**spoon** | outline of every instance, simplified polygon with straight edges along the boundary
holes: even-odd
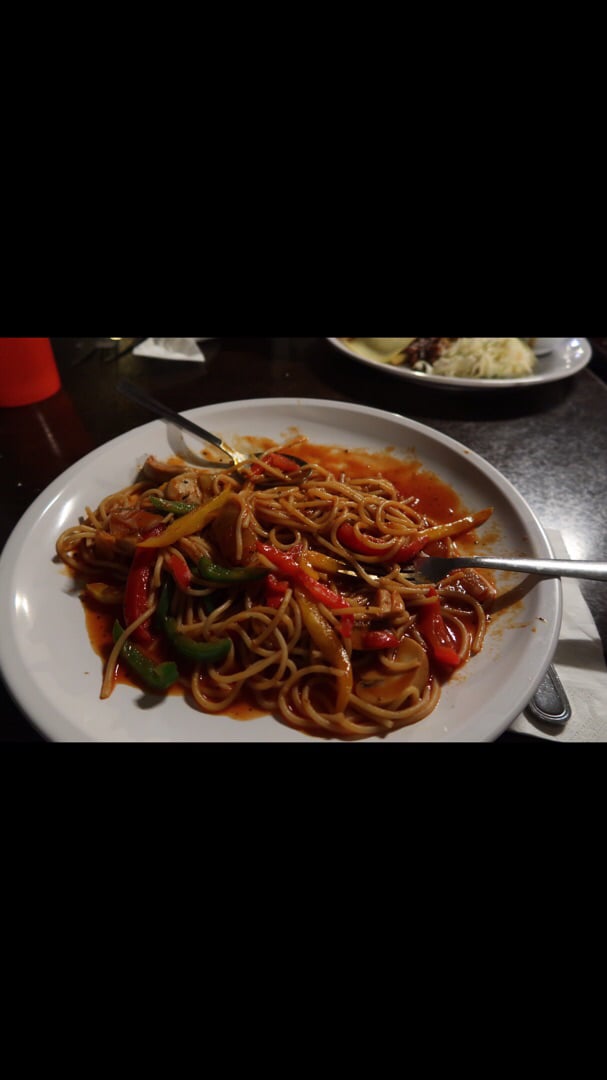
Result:
[[[210,432],[146,394],[128,380],[122,379],[117,382],[116,388],[123,396],[127,397],[178,427],[195,435],[200,439],[218,449],[225,455],[230,458],[229,462],[201,460],[199,467],[207,467],[217,469],[230,469],[250,459],[250,455],[245,455],[235,450],[217,436]]]
[[[229,462],[199,460],[196,464],[198,468],[231,469],[251,460],[251,454],[246,455],[235,450],[227,443],[211,432],[169,408],[157,400],[141,391],[137,386],[127,380],[123,379],[117,382],[116,388],[123,396],[127,397],[178,427],[195,435],[200,439],[219,449],[223,454],[230,458]],[[282,456],[288,458],[301,467],[305,466],[309,463],[298,457],[281,451]],[[252,455],[258,457],[264,455]]]
[[[537,691],[527,706],[527,710],[534,718],[542,723],[560,727],[564,726],[571,717],[572,713],[571,707],[564,689],[554,666],[550,665]]]

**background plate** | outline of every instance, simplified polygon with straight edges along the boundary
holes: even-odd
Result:
[[[443,389],[456,390],[472,389],[477,390],[488,390],[527,387],[551,382],[570,377],[585,367],[591,359],[592,349],[588,339],[568,338],[541,339],[542,349],[538,353],[537,371],[532,375],[515,378],[494,379],[478,378],[456,378],[417,372],[403,365],[395,365],[364,357],[348,347],[339,337],[326,339],[338,350],[359,362],[401,378],[421,384],[430,384]]]

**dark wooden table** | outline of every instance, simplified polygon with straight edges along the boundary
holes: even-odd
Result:
[[[139,358],[125,351],[135,339],[123,339],[115,349],[97,348],[94,338],[52,338],[62,380],[62,391],[42,403],[21,408],[0,409],[0,549],[31,502],[59,474],[91,450],[152,418],[148,412],[116,393],[116,381],[125,376],[178,412],[203,404],[258,397],[286,396],[346,400],[400,413],[447,434],[479,453],[515,485],[546,527],[561,530],[572,558],[607,560],[607,339],[592,339],[593,357],[589,367],[571,378],[535,388],[499,391],[451,392],[415,385],[349,360],[321,338],[256,338],[217,339],[204,344],[206,364]],[[43,738],[0,685],[0,741],[38,741]],[[607,587],[585,581],[581,586],[607,652]],[[523,741],[528,737],[506,733],[498,742]]]

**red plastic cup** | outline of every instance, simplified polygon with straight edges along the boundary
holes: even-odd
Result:
[[[49,338],[0,338],[0,407],[10,407],[26,405],[41,401],[55,394],[61,387],[60,377]]]

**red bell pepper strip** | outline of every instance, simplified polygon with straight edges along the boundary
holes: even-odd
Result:
[[[440,610],[440,602],[438,596],[434,595],[431,603],[423,605],[419,610],[417,618],[417,627],[430,649],[435,660],[440,663],[452,667],[457,667],[461,664],[462,660],[455,649]]]
[[[336,611],[350,607],[350,603],[332,589],[313,578],[302,568],[298,560],[299,553],[281,551],[271,545],[258,541],[256,545],[258,551],[266,556],[286,579],[302,587],[312,599]],[[351,635],[353,623],[353,616],[349,614],[341,617],[342,636],[347,637]]]
[[[408,563],[425,548],[430,541],[429,537],[422,537],[420,536],[404,544],[398,550],[396,556],[396,561],[403,563]]]
[[[365,633],[362,638],[362,647],[366,650],[379,650],[389,648],[396,648],[399,644],[399,639],[392,631],[380,630],[373,630]]]
[[[156,549],[148,549],[138,546],[135,551],[127,579],[124,597],[124,616],[127,626],[140,617],[149,605],[151,577],[158,553]],[[136,629],[131,636],[134,640],[143,645],[150,645],[154,639],[149,629],[149,620],[147,620]],[[156,536],[165,529],[165,525],[159,525],[148,533],[147,537]]]
[[[286,473],[296,472],[301,468],[300,464],[295,461],[291,458],[283,454],[275,452],[269,452],[263,455],[262,460],[272,467],[279,469]]]
[[[346,522],[337,529],[337,538],[344,546],[358,554],[380,556],[388,549],[379,547],[379,537],[374,537],[369,534],[359,534],[350,523]],[[396,551],[392,557],[393,561],[404,562],[409,561],[422,550],[429,541],[427,537],[419,536],[412,540],[404,542]]]
[[[281,453],[270,451],[262,455],[260,460],[277,469],[287,474],[298,471],[301,467],[295,460]],[[254,462],[249,469],[250,474],[257,477],[265,475],[264,470],[260,464]]]
[[[186,561],[176,553],[172,553],[164,562],[171,575],[180,589],[186,590],[190,587],[192,579],[192,573]]]
[[[263,458],[272,466],[281,470],[286,473],[290,473],[298,471],[301,467],[299,464],[292,459],[284,455],[277,453],[271,453]]]
[[[275,574],[269,573],[266,578],[265,584],[266,586],[266,592],[265,601],[266,605],[275,609],[279,608],[289,587],[288,581],[277,578]]]
[[[366,535],[362,537],[356,532],[353,526],[348,522],[344,522],[337,530],[337,539],[346,547],[357,554],[370,555],[377,554],[377,539]]]
[[[405,540],[392,557],[396,561],[402,563],[409,562],[433,541],[456,536],[476,528],[485,523],[492,513],[492,508],[485,509],[450,522],[425,528],[410,540]],[[345,522],[337,529],[337,538],[346,547],[359,554],[381,556],[382,550],[377,548],[380,538],[368,533],[358,534],[350,522]]]

